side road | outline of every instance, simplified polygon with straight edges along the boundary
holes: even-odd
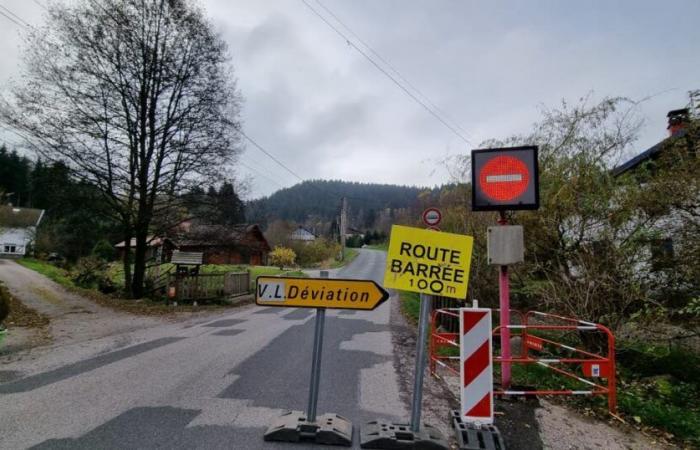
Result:
[[[68,291],[61,286],[45,277],[10,260],[0,260],[0,279],[14,296],[25,305],[48,317],[51,322],[46,329],[28,329],[14,328],[9,324],[9,334],[2,349],[0,349],[0,356],[28,349],[37,345],[48,344],[54,346],[61,346],[89,340],[119,333],[123,333],[163,323],[163,319],[151,317],[141,317],[120,312],[101,306],[90,300]]]

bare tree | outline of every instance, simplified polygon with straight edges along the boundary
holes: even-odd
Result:
[[[57,5],[50,7],[46,26],[28,32],[23,80],[0,106],[0,119],[23,135],[27,145],[45,158],[64,161],[78,177],[97,187],[110,207],[105,212],[121,222],[127,247],[124,262],[126,291],[136,298],[143,296],[147,241],[154,219],[170,215],[184,191],[202,180],[219,180],[235,160],[240,148],[239,115],[241,101],[227,56],[226,44],[191,0],[81,0],[69,6]],[[133,275],[129,259],[131,238],[135,240]]]

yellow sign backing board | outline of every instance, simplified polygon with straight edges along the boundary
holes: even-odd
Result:
[[[385,274],[384,287],[389,288],[463,299],[466,298],[474,237],[396,225],[392,227]]]
[[[365,310],[373,310],[389,297],[389,293],[372,280],[354,280],[319,278],[296,278],[266,277],[262,276],[257,278],[256,289],[256,304],[263,306],[296,307],[342,309]]]

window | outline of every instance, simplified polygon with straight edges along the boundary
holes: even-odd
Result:
[[[16,245],[12,244],[5,244],[4,247],[4,253],[16,253]]]

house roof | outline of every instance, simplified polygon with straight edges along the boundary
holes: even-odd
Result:
[[[0,227],[15,228],[25,228],[38,226],[44,215],[44,210],[29,208],[17,208],[10,205],[0,205]]]
[[[612,169],[612,175],[617,177],[639,166],[644,162],[655,159],[657,158],[671,140],[684,136],[686,133],[683,129],[672,136],[666,138],[653,146],[627,161]]]
[[[313,240],[317,237],[316,236],[315,234],[306,229],[301,226],[299,226],[295,231],[291,233],[291,239],[294,240]]]
[[[193,226],[190,231],[179,236],[175,240],[178,247],[236,246],[249,245],[256,243],[269,251],[270,247],[258,225],[254,224],[239,224],[230,226],[216,225],[201,225]]]

